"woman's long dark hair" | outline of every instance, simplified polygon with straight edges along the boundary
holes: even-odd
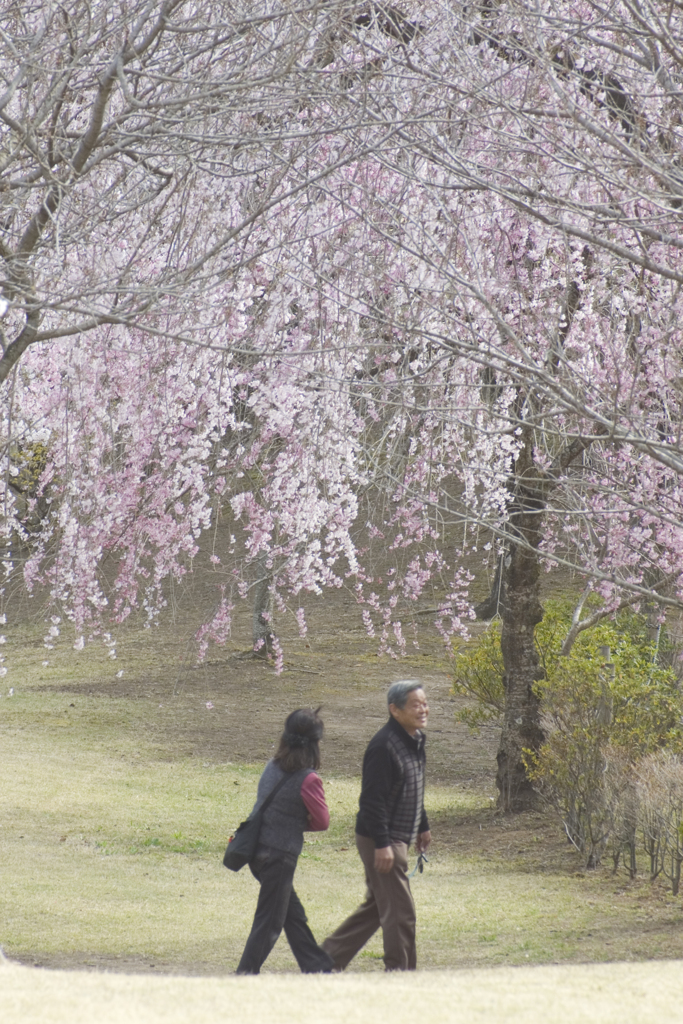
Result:
[[[319,742],[323,735],[324,727],[318,713],[320,708],[314,711],[310,709],[296,709],[287,718],[278,749],[273,759],[284,771],[290,773],[305,768],[319,769],[320,765],[320,757]]]

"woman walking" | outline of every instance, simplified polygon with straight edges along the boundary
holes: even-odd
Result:
[[[293,878],[303,843],[303,831],[325,831],[330,823],[321,779],[315,771],[320,765],[319,743],[323,733],[323,724],[317,712],[300,708],[288,716],[277,753],[265,767],[259,782],[254,813],[280,782],[285,780],[264,812],[255,858],[250,862],[250,869],[261,886],[252,928],[237,970],[237,974],[258,974],[283,929],[301,971],[305,973],[330,972],[333,966],[332,958],[319,947],[308,925],[305,911],[293,887]]]

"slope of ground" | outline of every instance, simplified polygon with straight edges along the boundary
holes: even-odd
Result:
[[[40,971],[10,965],[0,966],[0,1016],[5,1024],[128,1024],[207,1024],[238,1018],[246,1024],[320,1024],[344,1024],[389,1019],[395,1024],[413,1024],[417,1019],[462,1024],[547,1024],[550,1020],[573,1024],[650,1024],[680,1020],[683,1001],[683,961],[669,963],[530,968],[448,972],[425,975],[230,978],[142,978],[136,976]]]

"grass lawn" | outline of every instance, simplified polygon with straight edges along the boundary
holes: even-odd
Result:
[[[3,681],[0,709],[0,942],[7,957],[26,964],[223,975],[235,969],[251,922],[258,887],[247,869],[236,875],[222,868],[222,855],[229,832],[250,811],[261,765],[190,753],[172,729],[176,714],[200,734],[212,711],[201,701],[167,703],[138,689],[112,699],[101,680],[115,677],[105,651],[51,652],[48,667],[39,641],[29,633],[11,656],[13,695]],[[413,879],[419,926],[419,966],[425,970],[683,957],[682,901],[644,879],[631,883],[605,869],[586,873],[568,851],[540,857],[549,829],[538,815],[506,834],[509,823],[491,814],[491,785],[429,784],[427,801],[436,840],[426,873]],[[315,934],[322,940],[360,900],[363,892],[360,865],[352,839],[359,784],[357,774],[332,771],[324,779],[333,821],[328,833],[308,836],[295,881]],[[352,963],[352,972],[381,972],[381,942],[378,935]],[[164,674],[167,648],[144,646],[133,637],[129,651],[144,651],[148,662],[137,670]],[[265,965],[266,972],[294,971],[296,965],[283,938]],[[254,694],[254,715],[230,728],[257,731],[264,694]],[[350,697],[363,708],[368,695],[355,686]],[[269,675],[263,679],[272,704],[274,681]],[[325,681],[315,682],[323,699]]]

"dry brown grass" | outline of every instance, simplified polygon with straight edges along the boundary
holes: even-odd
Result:
[[[415,1024],[416,1020],[465,1024],[509,1022],[513,1024],[596,1024],[655,1024],[680,1020],[683,1001],[683,962],[454,971],[412,975],[272,976],[256,978],[156,978],[96,973],[43,971],[12,965],[0,966],[0,1019],[6,1024],[217,1024],[235,1019],[249,1024],[344,1024],[388,1020],[395,1024]]]

